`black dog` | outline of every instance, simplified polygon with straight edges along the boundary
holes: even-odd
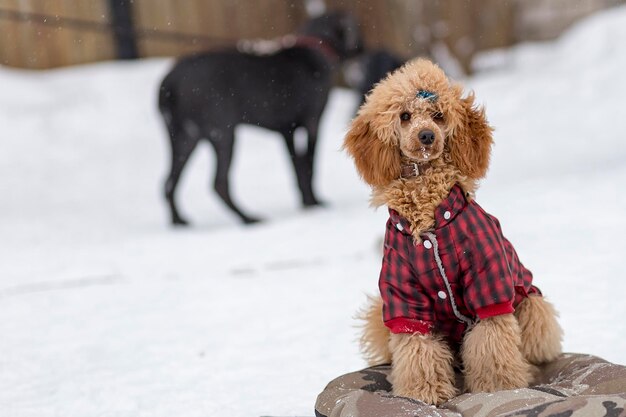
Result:
[[[229,170],[233,154],[234,130],[239,123],[252,124],[282,133],[293,163],[304,207],[320,204],[312,189],[313,169],[319,122],[333,82],[333,73],[338,63],[345,58],[359,52],[362,47],[361,40],[355,20],[342,12],[320,16],[308,22],[298,35],[283,38],[277,51],[267,54],[230,50],[193,55],[180,60],[162,82],[160,89],[159,106],[170,136],[172,150],[171,169],[165,184],[165,196],[169,204],[172,224],[184,225],[188,223],[179,215],[175,201],[175,190],[185,164],[200,139],[208,139],[217,153],[217,162],[214,189],[223,200],[246,224],[259,221],[243,213],[232,200],[229,189]],[[309,135],[305,154],[297,153],[294,144],[294,129],[304,127]]]

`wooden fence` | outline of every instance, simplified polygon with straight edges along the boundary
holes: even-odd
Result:
[[[46,68],[111,59],[115,57],[115,53],[108,19],[109,13],[106,1],[46,0],[0,0],[0,64],[13,66],[31,68]],[[56,19],[55,16],[77,22],[88,22],[94,25],[67,25]],[[37,18],[29,18],[22,13],[36,13]]]
[[[134,22],[140,56],[176,56],[195,51],[233,44],[240,38],[272,38],[291,32],[306,19],[306,11],[301,1],[269,0],[254,1],[206,0],[133,0],[132,5]],[[109,0],[0,0],[0,62],[4,65],[31,68],[48,68],[116,58]]]
[[[571,22],[598,9],[626,1],[622,0],[341,0],[324,0],[328,10],[341,9],[352,13],[358,18],[367,47],[384,47],[405,57],[432,53],[434,48],[444,46],[467,70],[475,51],[509,45],[520,40],[553,38]],[[131,8],[139,56],[176,56],[199,50],[234,44],[239,39],[272,38],[292,32],[308,18],[304,0],[129,0]],[[117,56],[109,0],[0,0],[0,63],[4,65],[40,69],[113,59]]]
[[[139,46],[142,56],[175,56],[198,50],[234,44],[240,39],[267,38],[274,38],[294,31],[307,17],[302,1],[268,0],[229,1],[185,0],[184,6],[174,0],[134,0],[135,23],[138,28],[147,28],[163,34],[174,33],[193,36],[168,37],[158,38],[148,35],[139,38]],[[202,35],[194,38],[193,34]]]

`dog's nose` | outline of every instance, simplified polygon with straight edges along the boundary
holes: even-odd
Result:
[[[423,130],[418,133],[418,138],[421,143],[425,145],[431,145],[435,140],[435,135],[433,131],[428,129]]]

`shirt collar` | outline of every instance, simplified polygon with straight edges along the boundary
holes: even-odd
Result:
[[[464,193],[461,187],[457,183],[451,190],[448,196],[439,204],[435,210],[435,228],[438,229],[444,227],[448,224],[463,210],[467,203]],[[410,225],[407,219],[400,215],[396,210],[389,208],[390,218],[391,221],[396,228],[404,234],[410,235],[411,233]]]
[[[393,223],[394,227],[402,233],[410,236],[411,232],[410,225],[407,219],[402,216],[396,211],[393,209],[389,208],[390,220]]]
[[[452,221],[465,207],[467,203],[464,192],[460,186],[457,183],[451,190],[447,198],[440,203],[435,210],[435,227],[440,228],[444,227]]]

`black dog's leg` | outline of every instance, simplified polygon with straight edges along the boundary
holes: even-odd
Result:
[[[210,140],[216,152],[217,160],[216,172],[214,182],[214,188],[217,193],[231,210],[235,212],[242,220],[246,224],[252,224],[260,221],[260,219],[246,215],[237,207],[230,196],[229,179],[229,172],[233,154],[234,136],[234,132],[231,131],[224,134],[219,134],[216,136],[211,136]]]
[[[182,172],[191,154],[197,145],[198,139],[189,137],[183,130],[170,130],[171,138],[172,155],[170,172],[165,184],[165,196],[170,208],[171,218],[172,225],[188,225],[187,221],[181,217],[177,209],[175,198],[175,191]]]
[[[316,198],[314,193],[312,184],[313,180],[315,154],[317,142],[318,124],[319,120],[308,124],[306,129],[308,137],[307,148],[303,163],[305,176],[304,180],[306,184],[307,196],[304,198],[305,202],[305,206],[323,205],[323,203]]]
[[[313,206],[317,203],[312,193],[310,172],[306,154],[300,155],[296,152],[294,141],[294,130],[286,130],[282,132],[295,172],[298,184],[302,197],[302,202],[304,206]]]

